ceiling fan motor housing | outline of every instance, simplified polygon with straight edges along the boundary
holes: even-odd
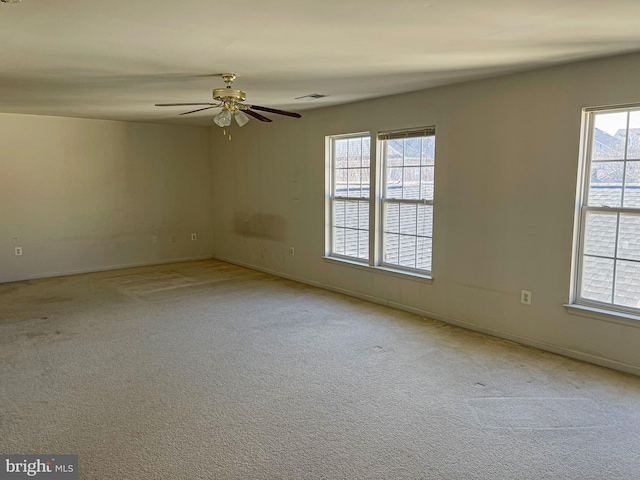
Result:
[[[213,90],[213,98],[218,101],[228,101],[226,100],[244,101],[246,98],[246,93],[242,90],[230,88],[217,88]]]

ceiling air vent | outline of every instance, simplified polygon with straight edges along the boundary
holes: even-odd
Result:
[[[316,93],[312,93],[314,94],[311,94],[299,97],[296,97],[295,100],[306,101],[311,101],[326,97],[328,96],[326,95]]]

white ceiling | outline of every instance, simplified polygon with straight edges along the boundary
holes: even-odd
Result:
[[[172,123],[212,125],[212,110],[183,117],[177,115],[188,109],[154,107],[155,103],[210,102],[212,88],[225,86],[215,74],[232,71],[240,76],[233,86],[247,91],[248,103],[298,111],[435,86],[586,58],[640,50],[640,1],[634,0],[327,0],[312,2],[301,0],[128,0],[24,0],[15,4],[0,4],[0,112],[37,114]],[[313,93],[327,94],[328,98],[311,102],[298,102],[293,98]]]

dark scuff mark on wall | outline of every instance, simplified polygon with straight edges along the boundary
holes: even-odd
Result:
[[[284,217],[276,215],[263,213],[249,214],[242,212],[236,212],[233,219],[233,228],[235,233],[246,237],[250,237],[280,241],[285,241],[286,237],[286,221]]]

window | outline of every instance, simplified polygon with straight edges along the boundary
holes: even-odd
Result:
[[[426,276],[431,273],[432,255],[435,150],[435,128],[430,127],[421,129],[383,132],[377,134],[378,141],[372,154],[370,133],[327,137],[329,168],[327,216],[327,253],[329,257],[353,261],[374,267],[378,267]]]
[[[424,272],[431,272],[435,148],[435,130],[431,129],[409,132],[383,133],[379,134],[384,169],[382,205],[382,264]]]
[[[330,254],[335,256],[348,257],[365,261],[369,259],[369,223],[370,201],[370,135],[349,136],[333,137],[331,141],[331,156],[332,166],[330,203],[331,215],[331,241]]]
[[[574,298],[574,303],[636,315],[640,314],[640,105],[630,108],[587,110],[585,114],[585,144],[582,149],[584,165],[579,217],[579,239]]]

